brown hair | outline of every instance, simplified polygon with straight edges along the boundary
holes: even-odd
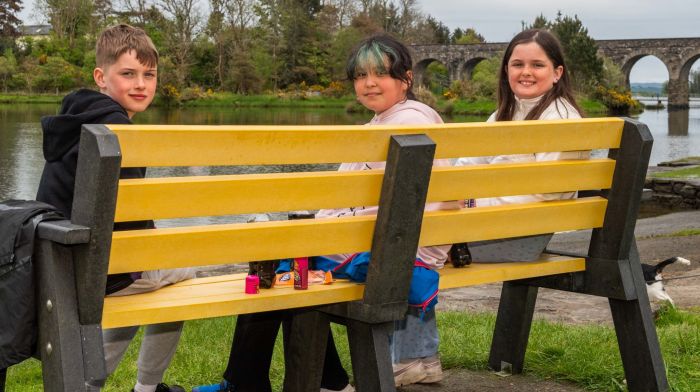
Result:
[[[96,63],[97,67],[105,67],[114,64],[121,55],[130,51],[135,51],[136,56],[140,63],[149,67],[155,67],[158,63],[158,53],[152,41],[145,31],[140,28],[124,24],[120,24],[103,30],[98,39],[96,45]]]
[[[545,109],[553,102],[560,98],[564,99],[583,116],[583,112],[576,102],[571,85],[564,59],[563,51],[557,38],[551,32],[541,29],[529,29],[519,33],[511,40],[504,54],[499,75],[498,102],[496,121],[511,121],[515,111],[516,103],[515,96],[509,85],[507,71],[508,63],[515,47],[520,44],[535,42],[543,49],[555,68],[562,66],[563,70],[561,77],[526,116],[525,120],[538,119]]]

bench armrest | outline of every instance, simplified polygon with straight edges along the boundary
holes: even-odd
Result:
[[[89,242],[90,238],[90,228],[83,226],[74,224],[68,220],[58,220],[54,221],[47,221],[40,223],[37,230],[38,238],[52,241],[60,244],[67,245],[84,244]]]

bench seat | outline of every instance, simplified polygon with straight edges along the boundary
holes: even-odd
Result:
[[[263,288],[257,296],[244,294],[245,272],[212,277],[199,278],[181,282],[150,293],[120,297],[111,297],[105,298],[103,318],[103,328],[109,328],[213,317],[327,304],[362,299],[365,286],[339,278],[333,285],[310,285],[308,290],[295,290],[291,287],[279,287],[267,290]],[[585,270],[585,259],[545,254],[541,260],[532,262],[506,263],[476,263],[464,268],[453,268],[450,264],[441,270],[440,289],[445,289],[580,271]]]

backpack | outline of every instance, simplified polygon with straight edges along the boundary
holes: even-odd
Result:
[[[29,358],[34,352],[37,340],[37,319],[35,309],[35,292],[33,258],[35,230],[41,221],[63,219],[52,205],[36,201],[9,200],[0,202],[0,316],[0,370]]]
[[[409,291],[408,303],[410,307],[418,310],[420,318],[423,319],[425,313],[431,311],[438,302],[439,284],[439,273],[431,268],[420,259],[415,259]],[[354,254],[332,270],[334,277],[345,278],[358,282],[365,282],[370,258],[370,252],[362,252]]]

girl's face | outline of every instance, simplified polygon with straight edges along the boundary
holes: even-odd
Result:
[[[521,99],[526,99],[535,98],[543,95],[547,92],[552,89],[554,84],[559,80],[562,75],[564,70],[562,66],[555,67],[553,63],[546,54],[544,50],[535,42],[527,43],[516,45],[507,64],[507,71],[509,85],[515,96]]]
[[[378,114],[382,113],[396,104],[405,100],[407,95],[408,85],[406,82],[391,77],[388,71],[372,70],[357,72],[354,82],[354,88],[358,100],[362,105]],[[389,69],[388,64],[385,63],[384,69]],[[412,76],[409,70],[409,77]]]

